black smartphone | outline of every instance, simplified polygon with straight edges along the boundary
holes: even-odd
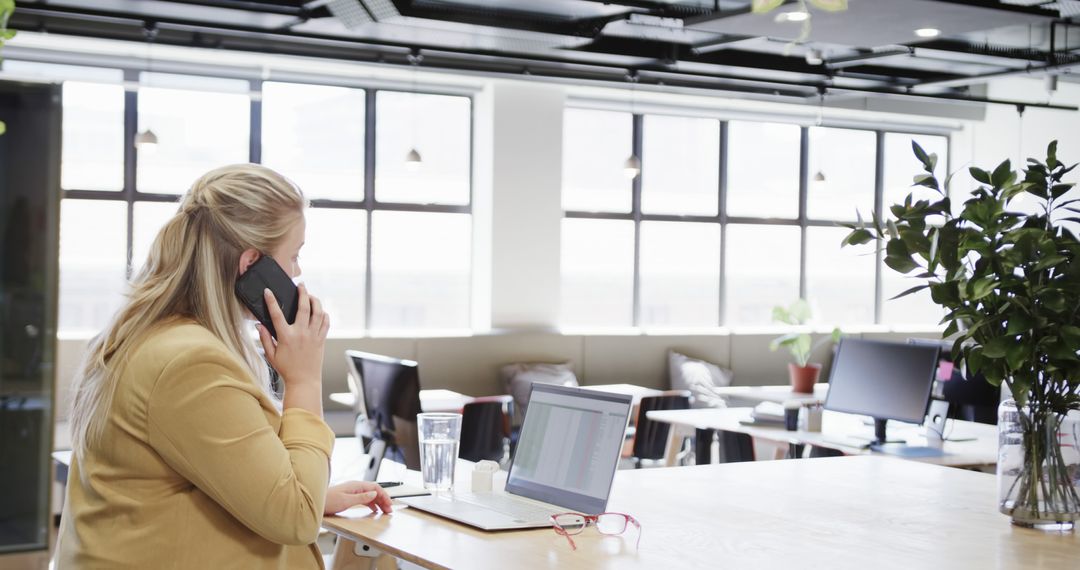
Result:
[[[295,321],[298,308],[298,289],[292,280],[270,255],[263,255],[238,278],[235,285],[235,291],[240,300],[276,340],[276,332],[264,296],[264,289],[271,289],[287,322],[292,325]]]

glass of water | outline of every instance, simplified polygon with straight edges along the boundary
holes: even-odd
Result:
[[[432,491],[448,491],[453,488],[455,468],[458,455],[462,415],[454,413],[422,413],[417,415],[419,437],[421,470],[425,489]]]

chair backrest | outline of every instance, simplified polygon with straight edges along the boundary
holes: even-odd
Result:
[[[670,426],[665,423],[647,419],[647,412],[657,410],[666,410],[689,409],[690,405],[690,396],[684,392],[677,392],[657,396],[643,397],[640,401],[633,446],[633,456],[639,459],[647,459],[654,460],[663,458],[666,450]]]
[[[502,403],[497,401],[482,401],[466,404],[463,409],[459,454],[460,458],[475,462],[482,460],[502,460],[504,452],[505,423]]]

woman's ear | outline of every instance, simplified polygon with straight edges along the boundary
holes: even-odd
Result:
[[[239,260],[239,275],[243,275],[251,265],[255,263],[261,256],[258,250],[250,248],[241,253]]]

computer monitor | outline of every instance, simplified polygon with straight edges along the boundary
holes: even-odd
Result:
[[[387,455],[403,462],[411,468],[419,469],[419,451],[416,436],[416,415],[421,412],[418,364],[414,361],[397,359],[385,356],[352,350],[347,350],[346,358],[350,374],[359,384],[354,392],[358,399],[358,410],[365,416],[357,420],[359,424],[366,425],[364,436],[384,441],[387,446]]]
[[[940,347],[939,362],[932,391],[933,397],[946,401],[949,405],[949,417],[965,420],[997,425],[997,408],[1001,399],[1001,388],[990,384],[982,373],[972,373],[966,365],[957,366],[952,357],[953,342],[929,339],[909,338],[907,343]]]
[[[887,443],[886,432],[887,419],[920,424],[924,419],[938,362],[939,347],[923,345],[845,338],[840,341],[829,379],[829,389],[825,404],[827,410],[870,416],[874,419],[875,437],[871,445]]]

